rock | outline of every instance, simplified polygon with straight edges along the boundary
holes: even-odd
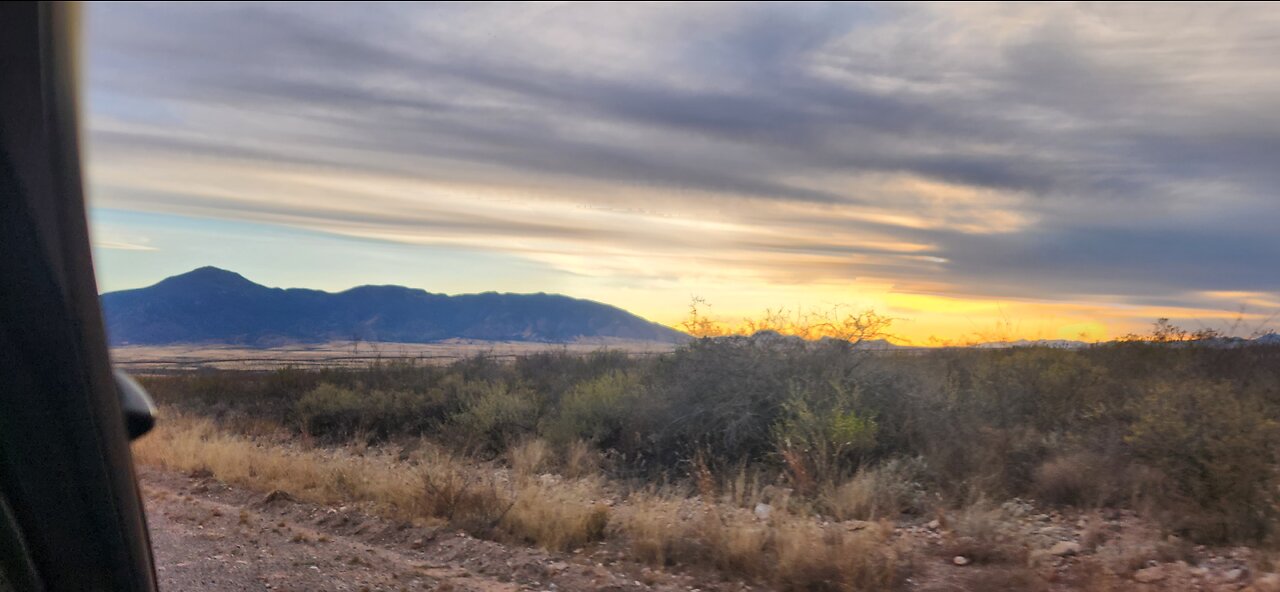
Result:
[[[1228,582],[1239,582],[1248,574],[1247,570],[1243,568],[1236,568],[1224,572],[1223,581]]]
[[[189,477],[196,480],[203,479],[209,479],[213,478],[213,472],[206,468],[199,468],[194,470],[189,473]]]
[[[969,558],[962,556],[958,555],[953,558],[952,563],[957,566],[965,566],[971,563],[971,561]]]
[[[1060,557],[1078,555],[1081,551],[1081,547],[1079,543],[1068,541],[1063,541],[1053,545],[1049,550],[1049,554]]]
[[[1259,576],[1255,579],[1250,589],[1256,592],[1280,592],[1280,574],[1272,573],[1268,573]]]
[[[941,523],[939,519],[935,519],[927,523],[926,527],[931,530],[937,530],[941,528]]]
[[[279,501],[295,501],[292,495],[282,490],[277,489],[272,491],[262,498],[260,504],[264,505]]]
[[[771,506],[769,504],[761,503],[757,503],[754,509],[754,513],[757,519],[764,521],[768,520],[771,514],[772,510]]]
[[[1141,569],[1134,573],[1133,578],[1136,582],[1143,583],[1151,583],[1158,582],[1166,578],[1167,575],[1161,566],[1155,566]]]

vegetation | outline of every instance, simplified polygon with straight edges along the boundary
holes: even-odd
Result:
[[[1054,505],[1131,509],[1161,522],[1168,534],[1199,543],[1271,544],[1276,530],[1278,424],[1280,420],[1280,346],[1199,347],[1195,338],[1169,340],[1167,325],[1160,340],[1130,340],[1075,350],[1040,348],[869,351],[843,339],[804,340],[770,332],[697,339],[664,356],[537,354],[504,364],[480,357],[445,366],[381,364],[354,370],[226,372],[145,377],[146,385],[173,417],[140,446],[140,457],[184,469],[208,468],[223,478],[288,489],[319,501],[340,498],[373,501],[390,512],[435,518],[482,535],[567,550],[610,535],[625,539],[636,557],[654,563],[704,563],[792,589],[877,589],[893,586],[905,569],[882,529],[824,531],[824,521],[951,518],[948,548],[977,562],[1025,563],[1025,550],[999,527],[999,501],[1023,497]],[[320,451],[336,445],[412,450],[412,472],[403,470],[404,458],[373,454],[342,459]],[[323,446],[277,453],[263,447],[300,439]],[[614,508],[598,504],[607,488],[625,500]],[[752,513],[759,503],[772,511],[766,519]]]

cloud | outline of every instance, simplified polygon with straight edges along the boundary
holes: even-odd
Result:
[[[155,251],[159,249],[145,244],[125,242],[109,240],[94,240],[92,246],[102,249],[130,251]]]
[[[1222,308],[1221,293],[1249,293],[1251,303],[1277,303],[1280,275],[1270,271],[1280,253],[1280,172],[1274,161],[1280,147],[1280,69],[1273,64],[1280,9],[1266,5],[769,5],[196,5],[94,4],[89,8],[90,160],[95,199],[101,206],[275,223],[364,238],[498,251],[585,275],[670,278],[716,275],[775,283],[877,281],[911,293]]]

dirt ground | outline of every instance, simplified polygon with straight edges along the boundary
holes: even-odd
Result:
[[[398,523],[379,518],[359,506],[328,507],[299,502],[278,491],[266,494],[228,486],[204,474],[183,474],[145,466],[139,468],[162,590],[213,592],[276,590],[304,592],[433,590],[462,592],[633,590],[730,592],[768,589],[707,570],[662,571],[628,560],[621,548],[604,543],[575,553],[552,553],[520,545],[480,540],[445,527]],[[918,592],[1063,591],[1073,590],[1126,591],[1280,592],[1280,575],[1263,571],[1250,548],[1220,549],[1175,545],[1180,551],[1150,552],[1152,541],[1161,541],[1150,525],[1128,512],[1039,513],[1031,506],[1007,508],[1029,551],[1029,565],[960,565],[948,550],[942,528],[932,524],[899,525],[894,537],[916,551],[901,589]]]
[[[723,583],[710,587],[693,585],[691,577],[657,573],[637,564],[597,561],[597,557],[546,553],[535,549],[497,544],[443,529],[392,523],[371,517],[357,507],[328,508],[292,501],[288,496],[256,493],[230,487],[204,476],[179,474],[142,466],[140,471],[161,590],[215,592],[272,590],[305,592],[418,590],[500,592],[524,590],[570,591],[605,590],[738,590],[746,587]]]

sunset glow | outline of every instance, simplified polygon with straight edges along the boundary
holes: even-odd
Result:
[[[1269,5],[872,4],[556,4],[520,5],[90,5],[86,11],[87,177],[100,289],[140,287],[196,267],[215,264],[267,285],[340,290],[363,284],[398,284],[439,292],[554,292],[611,304],[676,327],[696,296],[711,304],[709,313],[730,324],[774,310],[873,309],[894,319],[895,340],[922,345],[1018,338],[1102,340],[1141,330],[1161,316],[1192,328],[1266,329],[1280,310],[1280,198],[1276,151],[1280,144],[1280,72],[1273,60],[1280,10]]]

